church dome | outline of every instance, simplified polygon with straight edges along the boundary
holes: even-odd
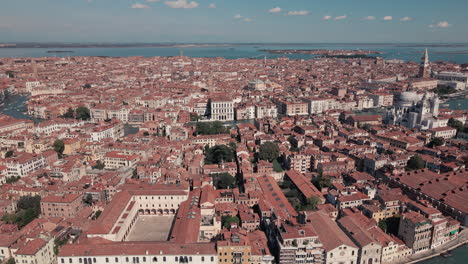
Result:
[[[405,102],[410,103],[417,102],[421,100],[421,96],[419,95],[415,92],[403,92],[400,94],[399,101],[401,102]]]

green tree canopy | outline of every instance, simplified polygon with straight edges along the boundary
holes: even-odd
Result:
[[[291,145],[291,149],[289,150],[293,151],[297,151],[298,149],[298,140],[295,138],[297,137],[295,137],[291,135],[291,136],[288,137],[288,141],[289,141]]]
[[[458,130],[456,131],[462,131],[464,130],[464,126],[462,122],[456,119],[452,118],[450,118],[447,124],[448,124],[448,126],[452,127],[456,129]]]
[[[331,186],[332,184],[331,179],[328,177],[322,175],[318,175],[320,176],[313,178],[312,183],[320,190],[322,190],[322,188],[326,188]]]
[[[284,171],[280,163],[276,158],[274,161],[273,159],[273,170],[276,172],[282,172]]]
[[[41,196],[22,196],[17,204],[18,210],[15,214],[7,214],[3,216],[2,220],[8,223],[13,224],[17,224],[21,228],[28,224],[40,215],[40,204]]]
[[[205,163],[208,164],[219,164],[223,162],[231,162],[235,159],[234,153],[228,146],[224,145],[216,145],[211,148],[207,148],[206,151],[205,156]]]
[[[92,205],[93,203],[93,199],[92,195],[88,193],[84,198],[83,201],[85,204]]]
[[[62,140],[58,139],[54,141],[53,148],[57,153],[61,155],[62,153],[63,155],[64,147],[64,142]]]
[[[307,211],[311,210],[315,210],[317,205],[321,203],[321,202],[320,198],[315,196],[310,196],[312,197],[307,198],[306,203],[302,206],[302,210],[306,210]]]
[[[425,163],[423,159],[418,155],[414,155],[408,160],[406,168],[408,170],[417,170],[422,169],[425,167]]]
[[[228,133],[228,129],[224,127],[222,123],[219,121],[215,121],[213,122],[197,122],[196,124],[196,128],[195,133],[198,135],[208,135],[223,134]]]
[[[97,162],[96,160],[96,165],[91,168],[96,169],[101,170],[105,168],[105,165],[102,161],[98,160]]]
[[[272,162],[279,157],[279,148],[275,143],[271,142],[268,141],[261,145],[259,151],[259,158],[262,160],[266,160],[270,162]]]
[[[91,116],[90,115],[90,110],[85,106],[81,106],[77,108],[75,112],[76,112],[76,118],[78,119],[85,120],[89,120]]]
[[[222,226],[226,228],[228,228],[230,227],[232,223],[237,223],[235,224],[239,225],[240,221],[238,217],[234,216],[223,216],[222,219]]]
[[[61,116],[64,118],[74,118],[75,116],[75,112],[72,108],[68,108],[67,112],[66,112]]]
[[[212,175],[214,183],[217,189],[231,189],[236,187],[236,179],[228,173],[217,173],[219,174],[214,174]]]
[[[381,219],[378,224],[379,228],[380,228],[385,232],[386,232],[388,227],[387,228],[387,223],[385,219]]]
[[[428,147],[432,148],[436,146],[440,146],[444,144],[445,142],[444,138],[439,137],[435,137],[437,138],[432,139],[430,143],[429,142]]]
[[[9,158],[9,157],[13,156],[14,152],[13,150],[9,150],[11,151],[7,151],[5,154],[5,158]]]

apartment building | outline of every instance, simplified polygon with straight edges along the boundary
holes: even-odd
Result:
[[[398,234],[409,248],[413,248],[412,249],[414,253],[430,249],[431,245],[432,233],[433,226],[430,220],[422,215],[414,211],[409,211],[411,212],[404,213],[400,219]]]
[[[16,263],[27,264],[31,263],[32,264],[49,264],[56,263],[56,257],[53,250],[54,248],[54,238],[37,238],[32,240],[27,241],[24,245],[21,246],[13,253]]]
[[[34,154],[23,152],[16,152],[13,156],[6,159],[5,164],[7,168],[7,173],[8,177],[24,177],[33,172],[45,166],[46,165],[45,158],[41,155]]]
[[[41,199],[41,215],[48,217],[54,217],[73,218],[83,207],[83,199],[81,194],[72,194],[56,195],[54,194],[46,196]]]

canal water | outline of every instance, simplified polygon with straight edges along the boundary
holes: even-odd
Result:
[[[466,244],[462,246],[451,251],[451,256],[445,258],[440,256],[419,262],[416,264],[464,264],[468,263],[468,244]]]

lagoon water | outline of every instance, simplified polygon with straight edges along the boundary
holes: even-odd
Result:
[[[259,50],[266,49],[326,49],[333,50],[342,49],[353,50],[357,49],[366,50],[374,50],[384,53],[377,55],[389,59],[399,59],[407,61],[419,61],[425,48],[428,48],[431,61],[449,61],[461,64],[468,63],[468,44],[436,44],[432,45],[422,44],[235,44],[228,46],[212,46],[172,47],[134,47],[86,48],[0,48],[0,57],[49,57],[54,56],[58,57],[77,56],[104,56],[117,57],[140,56],[146,57],[161,56],[178,56],[182,50],[185,56],[194,57],[222,57],[230,59],[243,58],[262,58],[267,55],[267,58],[288,57],[292,59],[307,59],[314,58],[316,55],[300,55],[296,54],[286,55],[274,55]],[[67,53],[46,53],[51,50],[56,51],[74,51]]]

